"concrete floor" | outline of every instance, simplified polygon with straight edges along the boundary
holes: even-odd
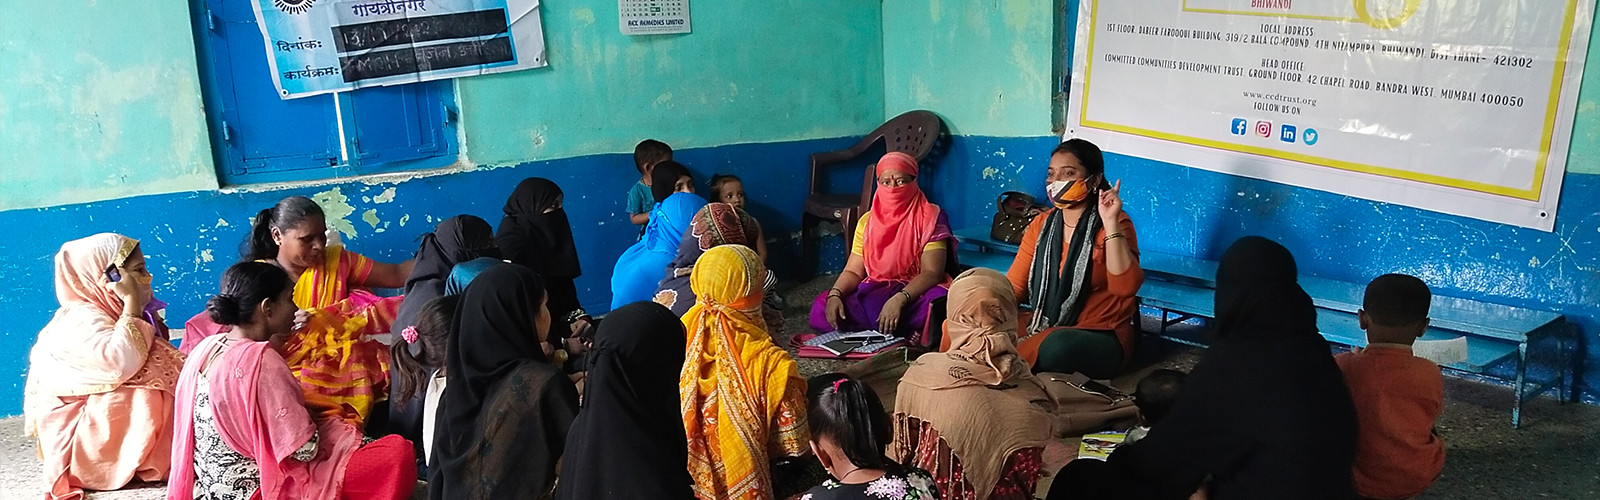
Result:
[[[1438,426],[1448,445],[1444,475],[1421,499],[1539,498],[1600,499],[1600,408],[1578,404],[1560,404],[1549,397],[1533,401],[1524,407],[1523,428],[1516,431],[1509,426],[1509,409],[1514,395],[1505,387],[1445,377],[1446,404]],[[35,499],[42,496],[43,487],[34,443],[22,435],[21,417],[0,419],[0,499]],[[1179,345],[1148,342],[1136,357],[1136,368],[1113,382],[1127,391],[1145,372],[1160,367],[1187,369],[1198,359],[1200,351]],[[787,301],[785,329],[788,334],[806,331],[806,319],[812,299],[832,283],[831,275],[783,289]],[[91,493],[90,499],[140,500],[165,498],[163,484],[134,485],[121,491]],[[844,362],[800,358],[802,373],[809,376],[840,369]],[[776,340],[780,346],[787,346],[787,335]]]

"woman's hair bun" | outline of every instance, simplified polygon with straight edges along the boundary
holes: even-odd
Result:
[[[242,322],[240,305],[236,298],[229,295],[224,294],[215,296],[207,301],[206,310],[211,320],[220,325],[237,325]]]

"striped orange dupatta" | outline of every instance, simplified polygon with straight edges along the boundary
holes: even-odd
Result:
[[[389,350],[382,343],[372,339],[371,335],[388,333],[403,297],[379,298],[363,288],[352,289],[349,284],[363,282],[373,269],[373,260],[338,246],[327,247],[323,264],[305,271],[297,281],[294,297],[297,306],[311,312],[307,325],[288,340],[285,347],[285,360],[308,394],[314,394],[324,401],[353,409],[359,426],[368,418],[374,405],[388,396]]]

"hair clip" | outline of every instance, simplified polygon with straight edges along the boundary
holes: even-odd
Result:
[[[847,377],[845,378],[841,378],[836,380],[832,385],[833,390],[836,394],[840,391],[841,384],[849,380]]]
[[[409,344],[417,342],[418,337],[418,333],[416,330],[415,326],[409,326],[402,330],[401,335],[404,340]]]

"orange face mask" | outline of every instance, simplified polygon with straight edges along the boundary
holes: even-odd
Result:
[[[1074,181],[1053,181],[1048,184],[1047,191],[1053,204],[1060,208],[1070,207],[1086,199],[1089,193],[1088,183],[1084,181],[1072,180]]]

